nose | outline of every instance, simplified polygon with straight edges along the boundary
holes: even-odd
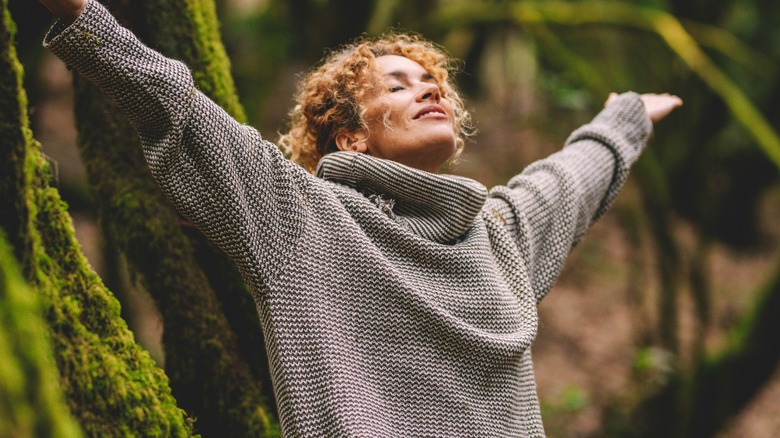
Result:
[[[422,88],[418,94],[417,101],[419,102],[423,102],[427,100],[431,100],[437,104],[441,99],[441,94],[438,85],[431,83],[422,83]]]

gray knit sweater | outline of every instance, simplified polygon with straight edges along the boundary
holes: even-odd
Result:
[[[236,262],[251,288],[263,326],[283,432],[288,436],[544,436],[529,350],[537,329],[537,305],[558,275],[571,248],[613,199],[649,136],[651,125],[637,95],[629,92],[572,135],[563,150],[528,167],[506,185],[488,191],[476,181],[454,176],[432,174],[362,154],[342,152],[325,156],[315,177],[289,161],[253,128],[239,124],[195,88],[188,68],[147,48],[121,26],[96,1],[91,1],[79,19],[67,27],[57,22],[44,44],[119,103],[137,127],[149,166],[160,185],[175,206]]]

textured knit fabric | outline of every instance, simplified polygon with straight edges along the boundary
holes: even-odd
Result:
[[[432,174],[362,154],[341,152],[324,157],[315,176],[286,160],[275,145],[263,139],[255,129],[238,124],[194,87],[188,68],[143,46],[93,0],[73,25],[55,24],[44,44],[119,103],[137,127],[149,166],[158,182],[175,206],[236,262],[253,292],[264,331],[283,432],[287,436],[544,436],[529,348],[537,332],[537,305],[560,272],[568,253],[589,225],[611,202],[645,143],[651,127],[637,94],[624,95],[587,125],[574,132],[563,150],[530,166],[504,186],[487,191],[480,183],[460,177]]]

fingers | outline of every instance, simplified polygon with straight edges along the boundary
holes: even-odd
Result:
[[[683,105],[682,99],[678,96],[667,93],[661,94],[643,94],[641,97],[650,120],[654,123],[661,121],[673,111]]]

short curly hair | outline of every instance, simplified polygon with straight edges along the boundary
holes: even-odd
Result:
[[[375,58],[386,55],[400,55],[418,63],[436,80],[442,95],[451,102],[454,112],[454,129],[456,133],[456,156],[462,151],[465,141],[473,132],[469,112],[465,109],[463,100],[458,92],[452,79],[452,74],[457,71],[457,64],[440,47],[416,34],[391,32],[373,39],[361,37],[326,55],[320,65],[314,68],[299,82],[294,107],[290,113],[290,130],[280,136],[279,144],[290,159],[313,173],[321,157],[338,149],[334,138],[342,131],[353,132],[359,129],[367,129],[363,99],[381,79],[378,72],[373,67]]]

